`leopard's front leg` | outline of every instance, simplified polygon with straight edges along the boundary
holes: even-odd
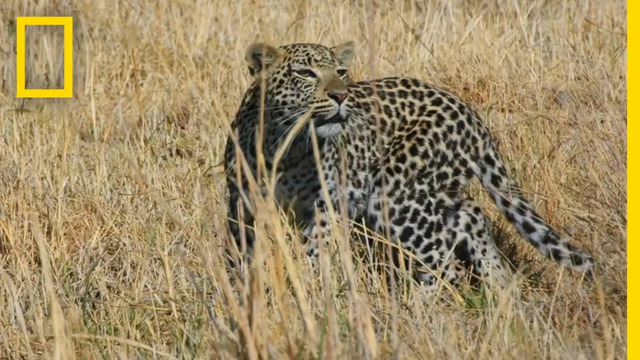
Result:
[[[317,268],[317,265],[319,253],[319,244],[321,243],[326,246],[329,242],[332,232],[332,224],[331,213],[323,200],[318,200],[314,207],[315,214],[312,218],[307,226],[303,231],[303,235],[307,241],[305,247],[307,260],[313,269]]]
[[[350,219],[355,219],[364,215],[366,211],[369,191],[367,187],[370,182],[366,171],[344,170],[350,168],[349,164],[344,163],[345,156],[337,156],[336,144],[330,143],[323,151],[322,164],[318,170],[317,189],[314,194],[315,200],[309,207],[313,215],[309,216],[303,234],[307,241],[306,246],[306,258],[313,267],[317,266],[317,261],[319,253],[319,241],[322,241],[324,245],[328,245],[333,233],[337,220],[347,220],[344,224],[348,224]]]
[[[358,189],[349,186],[339,188],[345,191],[339,191],[334,187],[329,187],[329,195],[331,202],[331,207],[324,201],[324,197],[320,197],[313,206],[314,216],[310,217],[309,221],[303,231],[303,235],[307,241],[305,245],[307,259],[312,266],[315,267],[318,259],[320,242],[326,246],[328,245],[334,231],[334,226],[339,226],[338,221],[343,225],[348,226],[352,219],[357,219],[365,215],[366,209],[366,192],[362,189]]]

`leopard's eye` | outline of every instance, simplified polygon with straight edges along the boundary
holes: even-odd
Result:
[[[346,75],[347,73],[347,69],[338,69],[337,72],[340,77],[342,77]]]
[[[299,70],[295,70],[295,74],[302,77],[309,78],[315,78],[318,76],[312,70],[306,69],[301,69]]]

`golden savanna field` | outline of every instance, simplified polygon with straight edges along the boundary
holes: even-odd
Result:
[[[329,0],[325,1],[235,0],[120,1],[116,0],[2,0],[0,4],[0,359],[127,359],[131,358],[192,359],[618,359],[626,357],[626,146],[626,3],[621,0],[583,1],[555,0],[397,0]],[[492,296],[466,287],[431,301],[405,276],[390,284],[349,252],[349,238],[339,236],[321,256],[319,274],[314,274],[300,253],[299,236],[267,201],[260,205],[257,230],[263,242],[248,283],[229,277],[224,259],[227,199],[222,154],[229,125],[251,80],[244,58],[245,47],[258,40],[271,43],[316,42],[331,45],[353,39],[357,51],[351,71],[356,80],[395,75],[417,77],[455,93],[473,105],[491,130],[504,162],[542,216],[576,245],[591,251],[597,263],[595,280],[589,281],[541,257],[496,210],[476,181],[469,192],[484,204],[500,247],[517,270],[510,287]],[[16,99],[16,16],[74,16],[74,97],[70,99]],[[62,30],[55,27],[27,27],[27,88],[53,88],[62,86]]]

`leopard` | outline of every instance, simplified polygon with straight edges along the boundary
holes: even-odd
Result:
[[[275,173],[274,197],[279,208],[288,209],[293,221],[300,226],[306,254],[310,262],[318,261],[318,245],[330,242],[336,213],[388,239],[413,256],[427,271],[418,272],[418,280],[429,290],[434,290],[441,279],[453,285],[459,283],[466,273],[485,281],[505,285],[510,273],[491,233],[490,220],[477,201],[467,194],[470,182],[477,178],[495,205],[522,237],[545,257],[577,272],[589,275],[595,266],[590,253],[574,245],[544,220],[525,197],[517,181],[508,174],[487,126],[471,105],[449,91],[420,80],[408,77],[388,77],[366,81],[354,81],[348,68],[355,56],[355,42],[350,41],[331,47],[315,43],[294,43],[277,47],[263,42],[252,43],[246,50],[245,57],[252,81],[231,124],[225,149],[225,170],[229,196],[228,229],[236,249],[249,261],[257,240],[253,225],[256,214],[248,189],[268,173]]]

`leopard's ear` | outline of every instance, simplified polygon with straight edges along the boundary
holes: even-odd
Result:
[[[350,41],[337,45],[331,48],[331,50],[336,56],[339,60],[341,62],[345,65],[349,65],[355,53],[355,46],[353,41]]]
[[[245,53],[245,58],[248,63],[250,72],[253,75],[258,75],[262,71],[267,71],[277,62],[280,57],[280,51],[276,48],[265,43],[252,43],[247,49]]]

